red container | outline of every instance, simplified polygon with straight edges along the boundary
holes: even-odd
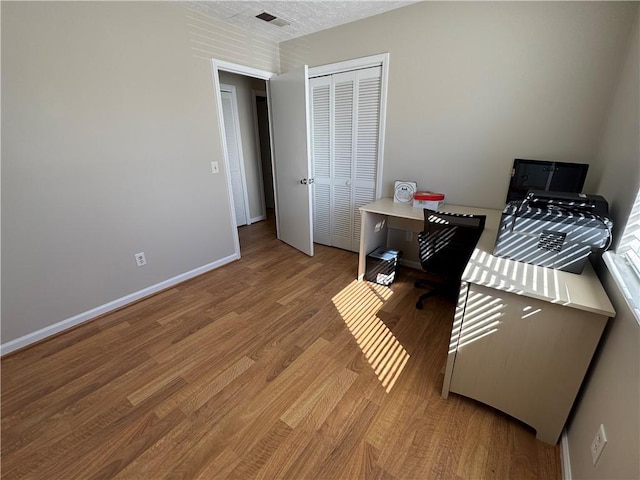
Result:
[[[427,201],[441,201],[445,199],[445,194],[428,191],[421,191],[414,194],[414,200]]]

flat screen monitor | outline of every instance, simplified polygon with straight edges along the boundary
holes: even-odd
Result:
[[[529,190],[541,190],[558,192],[581,193],[586,179],[588,164],[571,163],[537,160],[515,159],[513,165],[507,198],[507,202],[524,199]]]

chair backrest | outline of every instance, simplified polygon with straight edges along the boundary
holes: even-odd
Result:
[[[424,231],[419,233],[418,237],[420,260],[423,270],[459,280],[470,258],[484,228],[486,216],[482,215],[471,215],[442,212],[424,209]]]

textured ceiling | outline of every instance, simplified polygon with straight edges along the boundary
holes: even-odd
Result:
[[[274,41],[279,42],[316,32],[409,5],[416,1],[331,1],[318,0],[308,1],[251,1],[237,0],[235,1],[212,1],[190,2],[189,5],[195,10],[214,18],[247,30],[253,31]],[[254,17],[264,12],[266,12],[284,20],[291,24],[281,27],[268,23]]]

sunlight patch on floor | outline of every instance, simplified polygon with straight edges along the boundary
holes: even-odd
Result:
[[[384,388],[389,392],[408,361],[409,355],[387,326],[377,316],[378,312],[393,293],[390,288],[372,283],[355,280],[333,297],[332,301]]]

